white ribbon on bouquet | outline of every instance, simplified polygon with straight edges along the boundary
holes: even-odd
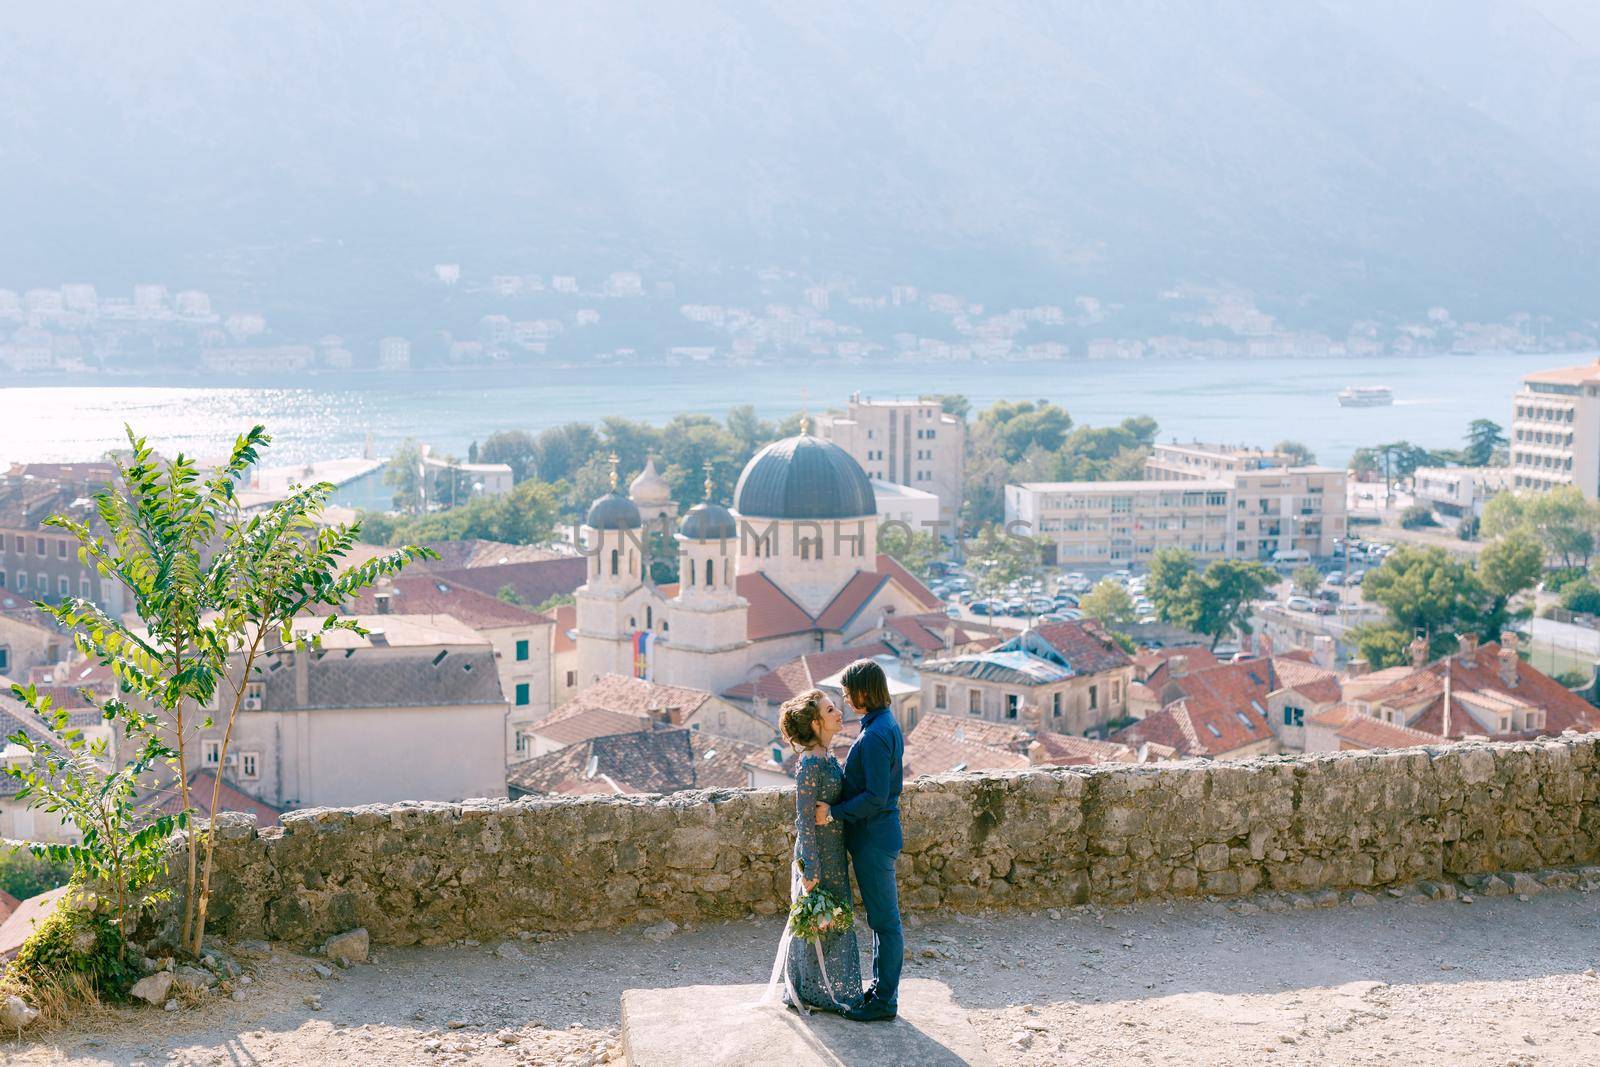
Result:
[[[768,983],[762,996],[751,1007],[783,1007],[783,998],[780,992],[780,986],[787,991],[789,1002],[808,1015],[815,1010],[801,999],[795,988],[787,966],[790,945],[795,936],[791,921],[787,920]],[[836,1005],[841,1002],[833,987],[827,970],[821,940],[813,943],[825,990]],[[805,894],[804,883],[797,862],[791,865],[791,906]]]

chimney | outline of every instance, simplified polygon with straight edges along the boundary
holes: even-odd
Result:
[[[1313,637],[1312,648],[1312,660],[1317,666],[1330,670],[1334,668],[1335,662],[1335,643],[1332,637],[1327,635],[1318,635]]]
[[[1167,662],[1169,679],[1177,679],[1187,676],[1187,669],[1188,659],[1187,655],[1172,655]]]
[[[1044,747],[1039,741],[1033,741],[1028,744],[1026,751],[1030,766],[1037,766],[1044,758]]]
[[[1346,671],[1348,678],[1355,678],[1360,677],[1368,673],[1370,664],[1365,659],[1357,657],[1348,661]]]
[[[1270,636],[1263,632],[1256,633],[1256,644],[1258,655],[1262,658],[1266,658],[1270,659],[1273,654],[1273,644]]]
[[[1411,664],[1414,669],[1420,669],[1427,666],[1429,657],[1429,643],[1426,637],[1418,634],[1409,645]]]
[[[1021,720],[1024,729],[1031,733],[1036,734],[1041,730],[1043,717],[1041,706],[1030,703],[1024,703],[1021,709]]]
[[[393,592],[385,591],[374,592],[374,600],[377,614],[382,615],[386,615],[391,614]]]
[[[1479,640],[1475,633],[1466,633],[1459,636],[1459,661],[1463,668],[1474,669],[1477,663],[1478,644]]]
[[[1515,688],[1520,684],[1519,671],[1518,638],[1515,633],[1508,631],[1501,634],[1501,645],[1499,655],[1499,679],[1506,687]]]

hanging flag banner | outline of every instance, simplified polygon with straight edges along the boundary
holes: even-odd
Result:
[[[653,665],[654,633],[650,631],[636,631],[633,637],[633,677],[648,681],[653,681]]]

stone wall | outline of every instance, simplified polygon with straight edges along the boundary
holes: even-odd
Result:
[[[1056,906],[1085,902],[1121,903],[1149,897],[1380,887],[1477,873],[1593,863],[1600,857],[1600,734],[1534,742],[1207,763],[1099,767],[918,779],[902,797],[907,842],[900,873],[903,904],[910,909]],[[280,826],[257,831],[248,816],[222,817],[210,930],[223,935],[309,941],[362,925],[381,943],[430,943],[522,931],[570,931],[672,919],[680,924],[776,912],[786,904],[794,802],[791,791],[722,791],[657,798],[559,798],[310,810],[287,815]]]

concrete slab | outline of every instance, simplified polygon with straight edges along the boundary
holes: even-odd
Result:
[[[855,1023],[825,1012],[804,1016],[789,1009],[749,1007],[764,992],[761,985],[703,986],[628,990],[622,994],[621,1027],[625,1062],[632,1067],[986,1067],[992,1063],[979,1036],[944,983],[914,978],[901,982],[898,1018],[891,1022]]]

